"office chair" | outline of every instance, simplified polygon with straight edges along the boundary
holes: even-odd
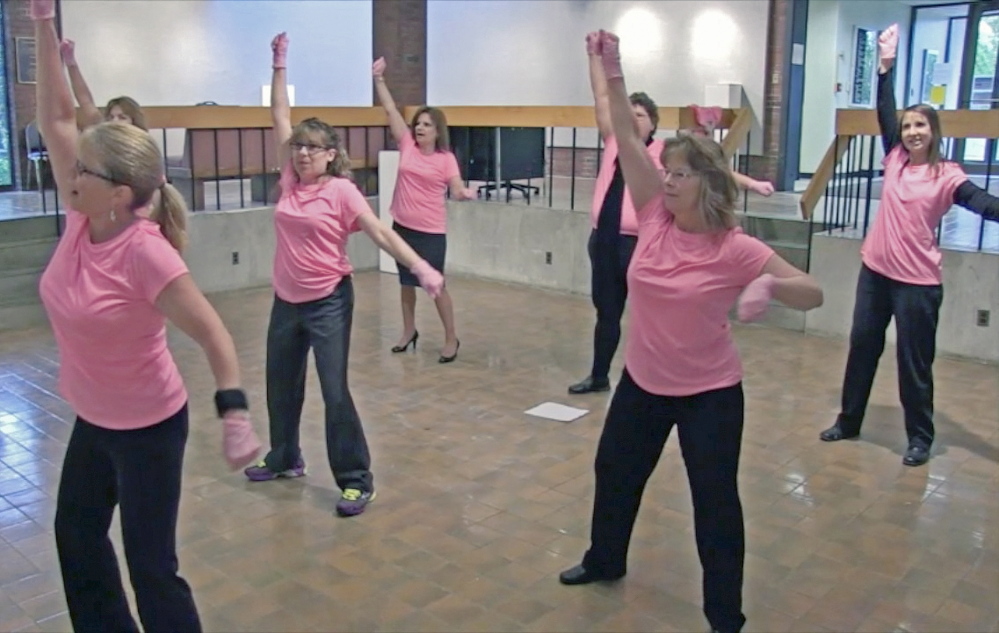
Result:
[[[47,163],[49,159],[45,145],[40,135],[35,121],[31,121],[25,127],[25,146],[28,160],[32,163],[32,167],[28,167],[28,173],[26,178],[29,190],[31,187],[31,175],[34,173],[36,185],[41,192],[42,188],[42,162]]]

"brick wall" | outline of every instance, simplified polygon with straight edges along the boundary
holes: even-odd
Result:
[[[749,165],[749,172],[752,177],[776,182],[779,168],[779,159],[786,141],[782,134],[782,95],[787,78],[782,71],[787,55],[791,54],[784,43],[788,41],[793,0],[770,0],[765,73],[765,89],[763,127],[764,138],[763,145],[764,156],[750,156]]]
[[[385,77],[398,106],[418,106],[426,103],[426,55],[427,9],[426,0],[372,0],[373,20],[373,60],[383,56],[387,64]],[[379,103],[372,84],[374,104]]]
[[[570,177],[573,172],[573,154],[571,148],[561,147],[556,147],[551,150],[547,149],[545,158],[547,167],[546,173],[550,172],[557,176]],[[575,176],[583,178],[595,178],[598,170],[598,154],[596,148],[576,148],[575,153]]]

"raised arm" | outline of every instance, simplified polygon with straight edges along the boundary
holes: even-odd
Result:
[[[594,100],[595,117],[598,130],[602,138],[607,139],[613,134],[608,97],[608,88],[599,52],[600,48],[600,32],[591,32],[586,37],[586,45],[588,60],[590,82]]]
[[[878,42],[879,58],[877,97],[877,115],[885,153],[889,153],[893,148],[901,142],[898,126],[897,109],[894,82],[894,63],[897,51],[898,37],[898,24],[894,24],[880,34]]]
[[[289,42],[287,34],[283,32],[274,37],[271,44],[273,59],[272,63],[271,112],[275,142],[278,155],[278,164],[283,167],[290,158],[290,150],[288,144],[292,134],[291,115],[291,110],[287,87],[287,54]]]
[[[57,188],[66,196],[73,187],[75,173],[78,132],[75,110],[70,90],[63,73],[59,50],[59,41],[54,23],[55,11],[55,0],[30,0],[30,16],[34,22],[36,42],[36,99],[37,105],[36,118],[40,133],[46,144]]]
[[[767,197],[773,194],[774,190],[773,184],[767,181],[756,180],[742,173],[733,171],[733,176],[738,186],[742,189],[752,191],[760,195]]]
[[[83,76],[80,68],[75,58],[75,41],[65,38],[60,45],[60,53],[67,70],[73,94],[80,109],[80,115],[78,119],[81,128],[85,128],[103,121],[104,117],[96,105],[91,92]]]
[[[986,220],[999,222],[999,198],[974,184],[969,179],[956,188],[953,198],[954,203],[982,216]]]
[[[387,64],[382,56],[373,63],[372,72],[378,98],[388,118],[389,127],[395,141],[398,145],[406,135],[410,133],[409,127],[395,103],[384,77],[384,72]]]
[[[645,144],[639,135],[632,107],[629,101],[621,67],[618,36],[601,30],[600,35],[600,51],[602,63],[607,82],[609,107],[613,133],[617,140],[619,149],[619,160],[624,178],[636,210],[641,210],[662,191],[662,180],[652,158],[648,155]]]

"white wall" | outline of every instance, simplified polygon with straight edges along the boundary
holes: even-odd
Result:
[[[904,103],[904,88],[907,69],[908,36],[911,6],[897,0],[810,0],[807,30],[803,124],[799,171],[812,174],[818,166],[835,133],[835,109],[849,107],[854,57],[855,27],[881,31],[893,23],[898,23],[900,37],[896,70],[896,94],[899,104]]]
[[[76,41],[76,56],[98,104],[125,93],[145,105],[189,105],[208,100],[228,105],[260,105],[262,85],[271,83],[271,40],[281,30],[289,32],[289,82],[296,86],[296,105],[371,106],[372,0],[339,0],[335,2],[300,2],[284,0],[73,0],[62,3],[64,36]]]
[[[748,105],[762,121],[768,16],[768,0],[717,1],[713,0],[628,1],[606,0],[428,0],[427,102],[440,105],[592,105],[584,40],[586,33],[602,28],[615,31],[622,39],[622,58],[629,91],[646,91],[660,106],[681,106],[704,103],[706,86],[722,83],[743,84]],[[756,140],[761,138],[759,124],[751,133]]]

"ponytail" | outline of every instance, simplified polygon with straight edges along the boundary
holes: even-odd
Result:
[[[180,192],[171,184],[165,183],[158,190],[158,201],[150,215],[151,219],[159,224],[161,232],[178,252],[182,252],[187,244],[187,206]]]

